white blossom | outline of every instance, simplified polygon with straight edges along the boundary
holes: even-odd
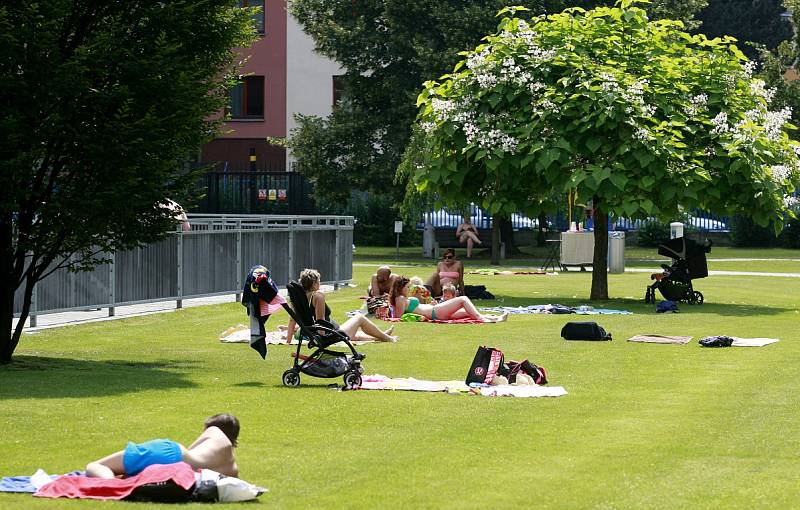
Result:
[[[712,129],[711,134],[716,135],[727,133],[730,129],[728,122],[728,116],[726,112],[720,112],[710,121],[716,126]]]
[[[800,201],[797,196],[790,195],[786,195],[783,199],[783,204],[786,209],[790,209],[796,207]]]
[[[420,124],[422,129],[426,134],[432,134],[434,130],[435,130],[437,126],[436,123],[432,122],[424,122]]]
[[[705,110],[707,103],[709,97],[705,94],[699,94],[694,96],[689,99],[690,105],[685,109],[685,113],[689,116],[694,116],[701,112]]]
[[[751,78],[754,72],[757,65],[755,61],[749,61],[744,64],[743,68],[743,72],[744,74],[748,79]]]
[[[784,182],[789,178],[791,174],[791,168],[785,165],[774,165],[770,167],[773,179],[775,182],[780,184]]]
[[[784,124],[792,117],[792,110],[790,107],[786,107],[779,111],[770,111],[766,113],[764,124],[767,136],[770,140],[777,140],[780,138]]]
[[[638,140],[643,141],[647,141],[651,139],[650,133],[647,129],[642,127],[638,127],[634,132],[634,137]]]
[[[751,81],[750,86],[751,93],[758,96],[763,98],[768,103],[770,104],[776,93],[776,88],[767,87],[764,81],[759,79]]]

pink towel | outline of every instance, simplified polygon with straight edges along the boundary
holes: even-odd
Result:
[[[147,484],[171,480],[181,487],[187,490],[195,484],[195,475],[191,466],[182,462],[173,464],[165,465],[158,464],[147,467],[138,475],[122,479],[108,479],[73,476],[63,476],[42,487],[33,495],[41,497],[57,498],[61,497],[115,500],[120,500],[126,497],[137,487]]]
[[[282,305],[286,303],[286,299],[278,293],[273,300],[268,303],[263,300],[259,300],[261,315],[263,317],[270,315],[279,310],[282,309]]]

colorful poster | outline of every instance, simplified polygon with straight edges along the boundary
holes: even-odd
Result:
[[[267,190],[265,189],[258,189],[258,199],[259,201],[263,201],[267,199]]]

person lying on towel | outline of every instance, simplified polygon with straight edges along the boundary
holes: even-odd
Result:
[[[86,467],[86,476],[109,479],[120,477],[134,476],[153,464],[172,464],[184,461],[195,469],[209,469],[226,476],[238,477],[238,469],[234,453],[240,428],[237,418],[229,414],[217,414],[206,419],[203,433],[187,448],[176,442],[166,439],[157,439],[138,444],[129,441],[125,449],[89,463]]]
[[[418,315],[430,320],[447,320],[468,319],[479,320],[483,322],[501,322],[507,319],[508,313],[506,312],[499,316],[485,316],[479,313],[477,309],[467,296],[458,296],[437,304],[423,304],[414,296],[409,296],[410,289],[408,277],[400,276],[394,283],[389,295],[390,306],[393,311],[393,317],[398,318],[407,313]]]

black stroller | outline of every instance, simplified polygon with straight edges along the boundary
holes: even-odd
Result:
[[[292,307],[287,304],[282,305],[300,329],[300,338],[296,352],[292,354],[294,359],[293,366],[283,373],[282,381],[285,386],[294,387],[300,385],[300,373],[322,378],[334,378],[342,375],[346,389],[353,389],[361,386],[363,370],[360,363],[366,356],[356,351],[350,341],[349,336],[338,328],[335,324],[325,320],[314,320],[305,292],[300,284],[294,281],[290,281],[287,288]],[[328,350],[329,346],[342,341],[350,349],[350,353]],[[309,349],[314,349],[310,355],[301,355],[300,350],[305,340]]]
[[[656,281],[647,287],[645,298],[645,303],[655,303],[655,290],[658,289],[666,300],[683,301],[689,304],[701,304],[705,301],[702,293],[694,290],[692,280],[707,277],[708,273],[707,264],[705,255],[711,251],[711,242],[707,241],[702,245],[692,240],[681,237],[670,240],[664,244],[659,245],[658,254],[674,259],[673,266],[661,265],[665,272],[652,274],[650,279]]]

